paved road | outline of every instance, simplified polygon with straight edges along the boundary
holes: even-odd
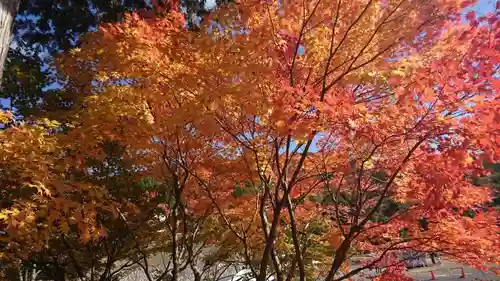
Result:
[[[432,280],[431,270],[434,274],[434,280],[439,281],[500,281],[500,278],[491,272],[484,272],[446,260],[443,260],[441,264],[422,268],[411,269],[407,271],[407,276],[411,277],[418,281],[425,281]],[[368,281],[369,279],[358,276],[353,280],[360,281]],[[362,271],[366,274],[375,275],[375,271]],[[464,268],[464,278],[461,278],[461,269]],[[351,267],[352,270],[360,265],[356,264]]]
[[[484,281],[500,281],[500,278],[491,272],[484,272],[465,266],[449,261],[443,260],[442,264],[430,267],[425,268],[411,269],[408,271],[407,275],[417,280],[422,281],[431,280],[431,270],[434,274],[435,280],[444,281],[460,281],[458,280],[477,281],[479,280]],[[461,270],[463,267],[465,278],[461,278]]]
[[[407,271],[407,275],[418,281],[425,281],[432,280],[430,271],[434,272],[435,281],[500,281],[500,278],[491,272],[484,272],[446,260],[443,260],[441,264],[423,268],[411,269]],[[141,270],[134,270],[120,280],[122,281],[145,281],[144,275]],[[162,268],[168,258],[169,257],[158,255],[150,259],[149,264],[152,268]],[[194,279],[191,272],[188,269],[180,278],[181,281],[189,281]],[[237,270],[233,268],[229,268],[222,276],[229,276],[224,280],[226,281],[230,280],[232,275],[236,274]],[[355,281],[368,281],[367,277],[357,276],[351,279]],[[376,275],[376,271],[363,271],[363,273],[371,275]],[[464,268],[465,278],[460,278],[462,266]],[[358,267],[360,263],[351,264],[351,270]],[[359,260],[363,260],[362,256]]]

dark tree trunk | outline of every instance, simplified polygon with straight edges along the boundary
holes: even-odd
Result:
[[[20,0],[0,0],[0,84],[1,84],[4,67],[11,40],[12,31],[15,17],[19,6]]]

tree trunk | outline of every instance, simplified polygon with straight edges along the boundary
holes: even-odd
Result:
[[[14,20],[19,6],[20,0],[0,0],[0,85],[1,83],[4,69],[5,61],[6,60],[10,44]]]

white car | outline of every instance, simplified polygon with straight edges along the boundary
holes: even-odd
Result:
[[[245,269],[241,270],[232,277],[231,281],[256,281],[256,279],[257,278],[253,277],[252,271],[249,269]],[[267,281],[274,281],[276,277],[272,276],[267,277]]]

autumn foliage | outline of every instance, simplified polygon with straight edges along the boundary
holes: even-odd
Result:
[[[147,17],[131,13],[123,23],[105,26],[85,38],[84,45],[59,59],[58,68],[66,75],[70,89],[81,98],[63,125],[24,124],[1,131],[1,192],[14,197],[0,214],[11,244],[42,245],[43,237],[67,232],[72,224],[85,242],[105,236],[110,230],[99,223],[97,212],[106,212],[117,219],[153,208],[161,213],[169,230],[167,250],[174,259],[169,271],[176,278],[182,263],[194,255],[179,254],[185,245],[210,245],[218,259],[230,257],[244,262],[259,281],[272,274],[280,281],[320,277],[327,281],[348,279],[362,271],[348,266],[352,256],[366,251],[377,255],[366,267],[377,266],[386,255],[394,260],[380,279],[402,280],[404,271],[397,257],[402,251],[443,252],[448,258],[479,267],[499,263],[500,238],[496,211],[481,207],[491,198],[488,188],[473,186],[469,175],[483,175],[483,161],[499,162],[499,101],[500,25],[498,11],[480,17],[466,10],[474,1],[438,0],[377,0],[259,1],[243,0],[219,9],[205,19],[201,31],[187,31],[182,15],[175,10],[161,17]],[[152,179],[163,187],[141,194],[142,202],[120,197],[98,182],[89,181],[88,158],[104,161],[106,155],[100,147],[111,140],[125,149],[120,158],[130,163],[135,177]],[[42,233],[31,221],[39,216],[47,219]],[[26,187],[33,187],[39,192],[17,194]],[[71,176],[76,170],[87,175],[85,179]],[[478,211],[473,218],[462,214],[471,209]]]

